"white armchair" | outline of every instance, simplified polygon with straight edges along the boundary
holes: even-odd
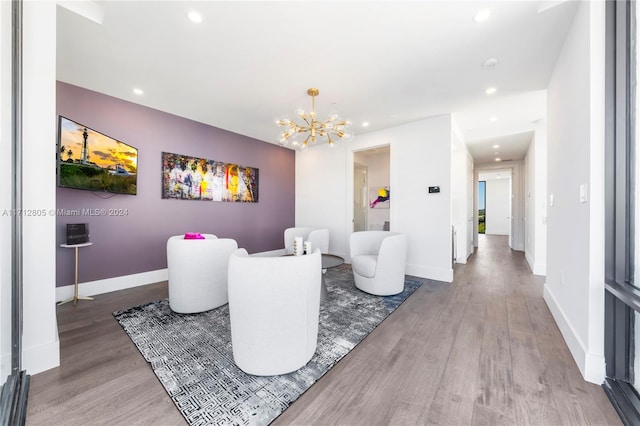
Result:
[[[326,228],[302,227],[285,228],[284,235],[284,242],[286,254],[293,254],[293,244],[295,237],[301,237],[306,241],[310,241],[313,252],[318,247],[322,253],[326,254],[329,250],[329,230]]]
[[[404,284],[407,249],[407,239],[405,235],[386,231],[364,231],[352,233],[350,237],[350,254],[355,282],[357,288],[371,294],[383,296],[398,294],[404,290]]]
[[[312,254],[300,256],[266,257],[248,256],[246,250],[240,249],[230,256],[229,265],[229,306],[233,357],[238,367],[248,374],[263,376],[285,374],[303,367],[316,352],[319,316],[321,272],[321,258],[318,248]]]
[[[203,234],[204,239],[184,239],[184,235],[172,236],[167,240],[167,254],[169,305],[172,310],[179,313],[194,313],[206,311],[223,305],[228,302],[227,274],[229,257],[237,248],[237,242],[232,239],[218,239],[214,234]]]

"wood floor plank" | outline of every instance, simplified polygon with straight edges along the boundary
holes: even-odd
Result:
[[[516,408],[516,424],[520,426],[544,426],[548,425],[559,426],[564,424],[555,404],[547,405],[532,401],[517,395],[514,397]],[[583,426],[578,423],[568,423],[575,425]]]
[[[476,397],[474,411],[474,423],[482,423],[481,419],[490,419],[485,415],[498,413],[501,422],[515,421],[515,413],[513,379],[513,373],[507,314],[506,299],[496,297],[487,305],[484,323],[484,332],[481,347],[479,372],[476,387]],[[479,414],[483,415],[475,419]]]
[[[620,420],[601,388],[584,381],[542,297],[543,280],[531,274],[523,253],[509,250],[506,236],[480,236],[478,249],[465,264],[455,265],[454,282],[422,286],[387,319],[274,421],[272,425],[418,425],[433,424],[456,425],[621,425]],[[26,425],[148,425],[171,426],[186,423],[147,363],[112,316],[112,312],[167,297],[167,282],[100,295],[92,302],[82,301],[76,306],[67,304],[57,308],[61,351],[61,367],[32,376]]]
[[[558,389],[554,389],[553,392],[554,397],[562,423],[563,424],[598,425],[606,425],[607,422],[604,416],[592,399],[583,395],[579,395],[568,393]]]
[[[494,410],[485,405],[481,405],[475,402],[473,411],[472,420],[470,424],[474,426],[510,426],[515,424],[515,418],[507,415],[503,412]]]
[[[620,425],[620,419],[615,409],[612,405],[606,394],[601,386],[594,385],[589,388],[594,401],[600,411],[603,415],[608,425]]]
[[[553,398],[549,384],[545,381],[544,376],[545,369],[534,334],[520,331],[510,330],[510,341],[512,358],[514,389],[515,394],[529,400],[545,405],[553,405]]]
[[[476,305],[470,304],[462,307],[465,313],[458,328],[453,346],[446,362],[444,372],[433,401],[426,411],[426,419],[429,424],[470,424],[472,418],[475,393],[475,386],[480,363],[480,350],[484,324],[482,320],[484,316],[484,309]]]

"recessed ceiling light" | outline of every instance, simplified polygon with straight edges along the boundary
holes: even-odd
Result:
[[[495,159],[496,162],[500,162],[501,160],[502,159],[498,157],[496,158]]]
[[[499,119],[495,116],[491,116],[493,117],[490,117],[490,120],[491,122],[495,122]]]
[[[497,145],[493,145],[492,148],[496,149],[500,147],[500,145],[496,144]]]
[[[195,23],[201,23],[202,21],[202,16],[199,12],[195,11],[189,11],[187,15],[190,20]]]
[[[491,69],[495,68],[498,64],[498,59],[494,57],[492,57],[487,59],[481,64],[481,68],[484,69]]]
[[[473,19],[474,19],[475,22],[481,22],[486,20],[490,17],[491,13],[490,9],[484,9],[478,12],[477,12]]]
[[[368,127],[370,123],[365,121],[365,122],[362,123],[362,127]]]
[[[496,93],[497,90],[496,87],[490,87],[485,90],[485,92],[488,96],[489,95]]]
[[[134,88],[133,91],[133,93],[140,96],[144,94],[144,91],[142,89],[138,88]]]

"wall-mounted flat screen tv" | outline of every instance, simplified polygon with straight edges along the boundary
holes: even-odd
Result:
[[[58,147],[58,186],[62,187],[105,192],[136,195],[137,181],[137,167],[138,149],[98,132],[84,125],[64,117],[60,115],[59,120]]]

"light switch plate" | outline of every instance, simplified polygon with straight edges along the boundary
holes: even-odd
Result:
[[[587,184],[581,184],[579,190],[579,199],[580,203],[586,203],[587,201]]]

